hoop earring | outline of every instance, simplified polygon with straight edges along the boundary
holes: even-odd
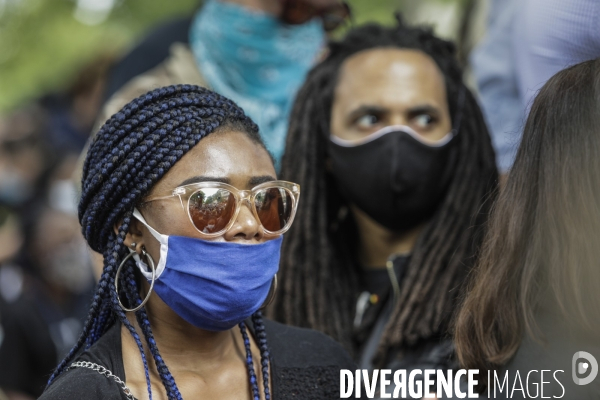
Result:
[[[273,301],[275,297],[275,293],[277,289],[277,285],[278,283],[277,278],[277,274],[274,274],[273,283],[270,290],[267,298],[260,308],[261,309],[263,309],[270,305]]]
[[[117,298],[120,306],[125,312],[135,312],[142,308],[146,303],[148,301],[153,289],[154,284],[156,277],[156,273],[154,261],[144,248],[142,248],[142,255],[148,260],[152,270],[152,279],[149,290],[146,296],[140,305],[134,308],[130,309],[126,308],[122,303],[119,296],[118,283],[121,269],[127,260],[138,253],[135,252],[130,252],[123,260],[120,264],[117,270],[115,277],[115,289],[117,294]]]

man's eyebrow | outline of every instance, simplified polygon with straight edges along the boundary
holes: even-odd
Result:
[[[195,183],[204,182],[219,182],[223,183],[230,184],[230,179],[226,177],[220,177],[200,176],[196,176],[187,179],[180,183],[178,186],[183,186]]]
[[[250,178],[248,182],[250,187],[253,187],[263,183],[272,181],[276,180],[275,177],[269,175],[265,175],[263,176],[255,176]]]
[[[364,115],[374,114],[379,115],[389,112],[389,109],[387,108],[375,105],[361,105],[355,109],[350,112],[348,116],[350,119],[354,119]]]
[[[427,113],[436,115],[440,114],[440,109],[437,107],[432,105],[426,104],[422,104],[424,105],[418,105],[407,109],[407,114],[412,117],[423,114],[427,114]]]

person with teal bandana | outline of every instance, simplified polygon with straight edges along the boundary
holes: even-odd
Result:
[[[190,30],[190,45],[196,60],[207,82],[212,89],[233,100],[247,112],[257,123],[269,151],[279,160],[283,154],[289,113],[295,94],[305,78],[307,72],[315,61],[324,43],[324,33],[321,24],[315,19],[301,25],[289,25],[266,13],[251,10],[236,4],[215,0],[209,0],[195,17]]]
[[[171,22],[156,29],[114,67],[108,82],[105,106],[98,120],[102,122],[132,99],[156,87],[184,83],[207,87],[234,100],[257,122],[268,150],[275,157],[277,167],[284,151],[288,119],[292,102],[308,71],[319,58],[326,42],[325,29],[334,27],[350,14],[346,5],[338,0],[207,0],[192,17]]]

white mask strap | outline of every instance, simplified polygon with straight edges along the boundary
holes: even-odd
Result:
[[[436,141],[428,140],[417,133],[410,127],[402,125],[391,125],[383,128],[363,138],[356,140],[345,140],[333,135],[330,136],[330,140],[337,145],[344,147],[356,147],[373,141],[387,134],[400,131],[405,132],[423,144],[432,147],[441,147],[448,143],[455,135],[454,130],[451,131],[442,138]]]
[[[135,209],[134,207],[133,216],[146,226],[152,235],[161,243],[166,242],[165,237],[165,235],[162,235],[148,224],[145,219],[136,207]]]
[[[158,279],[166,267],[166,260],[168,252],[168,235],[162,235],[149,225],[137,208],[134,207],[133,216],[146,226],[150,232],[158,241],[161,244],[160,249],[160,258],[156,266],[156,279]],[[148,280],[152,280],[152,274],[145,262],[136,254],[134,258],[138,267],[141,272]],[[130,248],[129,250],[133,252]]]

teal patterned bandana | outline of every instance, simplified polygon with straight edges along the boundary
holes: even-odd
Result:
[[[325,36],[320,22],[315,19],[303,25],[286,25],[273,16],[234,4],[216,0],[209,0],[195,17],[190,32],[190,44],[201,72],[211,89],[235,101],[259,126],[261,135],[268,149],[279,163],[284,151],[289,113],[297,91],[302,84],[308,71],[313,65],[324,44]]]

